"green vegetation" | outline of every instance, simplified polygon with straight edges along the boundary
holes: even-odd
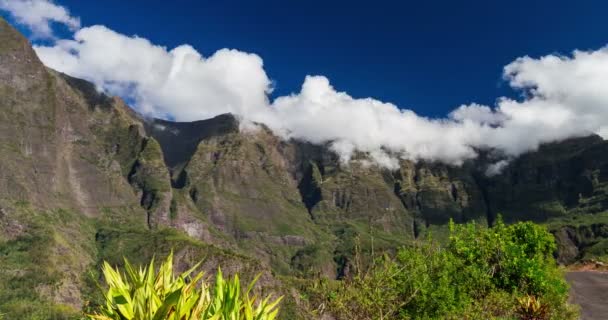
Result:
[[[324,262],[314,260],[327,249],[316,244],[306,245],[292,262],[294,269],[302,270],[301,279],[281,277],[281,285],[273,287],[263,284],[264,292],[296,293],[298,298],[287,295],[277,316],[281,319],[313,319],[328,311],[338,319],[352,319],[352,314],[360,315],[359,319],[518,319],[527,316],[539,319],[575,319],[576,312],[566,303],[567,287],[551,255],[556,247],[552,236],[544,227],[531,223],[504,224],[499,221],[491,228],[472,223],[461,225],[450,224],[449,236],[442,247],[436,240],[420,240],[372,263],[364,258],[371,255],[369,233],[353,228],[350,245],[340,245],[341,251],[333,254],[350,257],[350,269],[344,280],[308,280],[315,277],[313,265],[319,266]],[[93,285],[102,276],[95,270],[102,259],[114,265],[123,265],[122,254],[134,257],[137,264],[146,263],[154,255],[164,256],[174,248],[180,253],[179,266],[191,266],[202,257],[212,265],[239,266],[237,272],[247,279],[262,271],[255,260],[193,239],[173,229],[148,230],[132,221],[126,222],[124,227],[111,225],[107,222],[86,219],[77,213],[65,210],[43,212],[33,209],[25,202],[15,203],[20,223],[30,231],[10,240],[0,241],[0,261],[2,265],[0,291],[0,313],[6,313],[5,319],[75,319],[79,317],[77,301],[56,300],[58,296],[69,296],[78,290],[82,293],[81,303],[87,304],[89,313],[107,304]],[[379,237],[373,242],[377,252],[392,252],[382,244],[381,233],[373,233]],[[182,275],[184,288],[199,276]],[[70,284],[62,280],[61,273],[70,270]],[[129,281],[131,265],[126,263],[124,282]],[[204,282],[213,298],[213,290]]]
[[[11,213],[13,219],[11,224],[7,225],[0,224],[0,314],[4,314],[6,319],[74,319],[79,313],[79,309],[72,302],[80,297],[78,290],[84,286],[80,278],[90,259],[86,254],[95,248],[91,238],[83,235],[93,231],[82,216],[71,211],[65,210],[42,211],[34,210],[26,202],[19,202]]]
[[[352,164],[344,164],[327,146],[277,138],[269,129],[238,131],[239,121],[230,115],[188,124],[163,122],[163,130],[150,131],[149,125],[119,99],[100,94],[93,84],[44,68],[25,39],[0,17],[0,68],[5,73],[0,82],[0,203],[0,313],[7,319],[76,319],[107,304],[95,285],[103,276],[98,270],[104,261],[122,268],[124,255],[136,264],[148,263],[152,257],[176,252],[176,266],[187,269],[202,260],[201,270],[216,270],[219,265],[249,282],[255,274],[264,273],[258,284],[262,293],[284,295],[279,317],[283,319],[316,319],[329,312],[340,318],[554,318],[571,318],[571,308],[565,303],[566,287],[550,253],[556,248],[560,264],[608,256],[608,142],[595,135],[545,145],[510,162],[501,174],[489,177],[483,174],[488,164],[500,160],[480,149],[480,157],[456,167],[433,162],[402,160],[394,171],[373,165],[365,153],[354,154]],[[484,226],[493,224],[499,211],[509,223],[524,220],[544,222],[557,239],[556,246],[543,228],[530,224]],[[477,221],[478,225],[448,226],[450,219],[460,222]],[[341,280],[310,280],[322,277]]]
[[[165,166],[162,157],[162,152],[158,143],[152,137],[145,140],[144,147],[135,164],[129,178],[132,185],[141,190],[144,194],[144,198],[142,205],[148,210],[154,210],[162,200],[163,194],[171,191],[169,172]]]
[[[97,267],[105,260],[114,265],[123,266],[123,255],[133,257],[137,264],[147,263],[153,255],[166,256],[173,248],[180,254],[179,265],[191,266],[202,260],[207,270],[220,265],[229,267],[231,274],[236,272],[246,280],[254,279],[254,275],[264,271],[254,259],[198,241],[175,229],[165,228],[157,230],[146,229],[144,221],[128,208],[109,208],[102,211],[109,216],[91,219],[71,210],[54,210],[44,211],[35,209],[24,200],[3,207],[4,213],[10,215],[11,220],[6,220],[6,216],[0,216],[0,314],[4,314],[5,319],[44,320],[81,319],[81,308],[89,309],[103,304],[103,295],[95,288],[100,275]]]
[[[251,293],[256,280],[250,283],[244,295],[242,295],[240,281],[237,274],[232,280],[224,279],[220,270],[218,270],[213,290],[203,278],[203,272],[191,276],[197,265],[175,277],[173,270],[173,254],[171,253],[155,273],[154,260],[147,267],[137,270],[125,259],[126,274],[121,274],[117,268],[113,268],[109,263],[104,262],[103,272],[108,288],[105,294],[106,304],[96,314],[89,315],[90,319],[103,320],[208,320],[273,320],[279,312],[278,305],[281,298],[271,301],[271,296],[261,299]]]
[[[561,272],[552,256],[556,247],[553,237],[544,227],[529,222],[506,225],[499,220],[493,227],[488,228],[472,223],[461,225],[451,224],[449,243],[443,247],[430,240],[400,249],[394,258],[384,257],[366,271],[358,270],[352,279],[340,282],[321,280],[303,287],[311,307],[321,314],[325,308],[339,319],[351,319],[353,314],[357,314],[359,319],[540,319],[576,319],[576,310],[567,303],[568,287]]]
[[[587,262],[593,260],[608,261],[608,242],[606,238],[608,235],[608,212],[603,212],[594,214],[572,214],[565,217],[550,220],[546,223],[547,227],[555,236],[558,248],[558,259],[560,263],[569,264],[577,262]]]

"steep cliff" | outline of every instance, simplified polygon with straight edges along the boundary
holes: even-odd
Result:
[[[148,260],[153,254],[164,255],[173,247],[180,258],[181,269],[204,258],[204,268],[212,269],[222,264],[228,272],[239,271],[248,278],[263,270],[265,286],[275,286],[268,270],[255,259],[199,241],[173,229],[168,229],[173,201],[170,172],[164,161],[162,150],[155,139],[146,135],[143,121],[120,98],[112,98],[98,92],[92,84],[46,69],[38,59],[27,40],[0,18],[0,155],[0,312],[8,319],[63,319],[76,314],[90,300],[98,297],[94,288],[95,274],[102,259],[121,264],[123,254],[140,261]]]
[[[180,269],[204,259],[203,267],[209,271],[221,264],[224,271],[242,273],[246,277],[263,271],[262,285],[267,290],[286,292],[275,276],[307,276],[350,277],[355,264],[354,256],[357,251],[365,260],[427,236],[445,238],[448,221],[473,221],[491,225],[500,213],[506,221],[532,220],[549,224],[559,244],[558,258],[564,263],[607,254],[608,196],[608,143],[596,135],[543,145],[539,150],[511,160],[501,173],[490,177],[485,172],[493,151],[481,149],[482,157],[459,166],[431,162],[403,160],[395,171],[373,164],[365,153],[358,153],[350,163],[344,163],[325,145],[282,139],[263,126],[240,128],[239,120],[230,114],[187,124],[140,117],[120,99],[106,96],[89,83],[43,67],[27,40],[0,18],[0,224],[0,311],[26,318],[55,318],[78,311],[88,300],[96,300],[90,275],[103,258],[119,265],[124,254],[139,262],[175,249]],[[287,301],[294,307],[297,297]]]

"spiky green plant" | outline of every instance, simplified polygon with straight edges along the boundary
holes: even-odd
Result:
[[[526,320],[543,320],[549,318],[549,306],[544,303],[538,298],[534,296],[528,295],[523,297],[517,298],[518,304],[517,312],[521,319]]]
[[[205,281],[203,272],[190,276],[198,265],[176,277],[173,272],[173,254],[171,253],[155,273],[154,259],[150,262],[149,266],[136,269],[125,259],[125,274],[104,261],[103,274],[108,287],[104,292],[106,303],[94,314],[88,315],[89,319],[100,320],[274,320],[279,310],[278,305],[281,299],[271,300],[270,296],[261,300],[250,293],[258,277],[250,283],[245,293],[242,292],[238,275],[231,279],[224,279],[220,269],[217,273],[214,289]]]

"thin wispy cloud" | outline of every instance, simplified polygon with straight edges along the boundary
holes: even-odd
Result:
[[[76,30],[72,39],[57,40],[53,45],[34,47],[40,58],[49,67],[71,75],[89,80],[108,93],[129,98],[137,110],[146,115],[164,118],[170,116],[179,121],[199,120],[230,112],[240,117],[247,123],[256,122],[265,124],[281,137],[299,139],[316,143],[329,143],[344,161],[349,161],[356,150],[366,152],[380,165],[394,169],[400,159],[435,160],[457,165],[476,157],[478,148],[491,148],[510,158],[538,148],[539,144],[595,133],[608,137],[608,91],[604,88],[608,80],[608,48],[602,48],[595,51],[575,51],[569,56],[550,55],[538,58],[525,57],[517,59],[504,68],[504,79],[513,89],[523,91],[526,98],[517,100],[501,97],[494,106],[466,104],[455,109],[444,118],[433,119],[420,116],[411,110],[371,98],[357,99],[334,88],[325,76],[306,76],[300,92],[270,100],[268,95],[272,89],[272,82],[264,69],[262,57],[237,50],[222,49],[206,57],[187,44],[170,49],[152,43],[147,39],[122,34],[98,25]],[[507,163],[502,160],[488,168],[488,173],[496,175]],[[66,17],[52,20],[71,26],[78,25]]]

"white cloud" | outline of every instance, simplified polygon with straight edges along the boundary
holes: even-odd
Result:
[[[229,112],[240,115],[246,115],[267,105],[267,96],[271,83],[263,68],[262,60],[259,56],[235,50],[221,49],[209,57],[204,57],[189,45],[183,45],[170,50],[151,43],[147,40],[139,37],[129,37],[115,32],[103,26],[92,26],[77,31],[74,36],[74,40],[59,40],[53,47],[35,46],[36,51],[43,62],[48,66],[76,77],[80,77],[91,81],[108,92],[134,100],[139,111],[145,114],[160,117],[172,116],[179,121],[188,121],[208,118],[223,113]]]
[[[126,36],[101,26],[93,26],[76,31],[73,40],[59,40],[52,46],[39,46],[35,48],[42,61],[50,67],[77,77],[88,79],[107,92],[132,99],[140,112],[157,117],[171,116],[180,121],[199,120],[230,112],[242,118],[244,123],[257,122],[264,123],[280,136],[305,140],[314,143],[329,143],[344,161],[349,161],[356,150],[367,152],[376,163],[388,167],[396,167],[399,158],[436,160],[456,165],[475,157],[477,148],[494,148],[509,158],[537,148],[542,143],[595,133],[608,134],[608,54],[607,48],[587,52],[576,51],[569,57],[551,55],[536,59],[526,57],[518,59],[505,67],[504,76],[511,86],[526,93],[526,97],[519,100],[499,98],[493,107],[474,104],[460,106],[443,119],[428,119],[410,110],[370,98],[356,99],[333,88],[328,79],[322,76],[307,76],[299,93],[268,100],[271,84],[259,56],[235,50],[222,49],[207,58],[186,44],[170,50],[142,38]],[[488,168],[488,174],[497,174],[507,163],[502,161]]]
[[[400,110],[397,106],[372,99],[354,99],[345,93],[336,91],[329,83],[327,78],[321,76],[305,78],[300,94],[277,98],[270,107],[272,117],[264,119],[265,123],[281,135],[285,137],[301,139],[316,143],[332,142],[333,149],[347,161],[355,150],[367,152],[379,163],[391,167],[395,165],[394,156],[390,160],[387,151],[402,158],[417,159],[436,159],[457,164],[466,159],[474,157],[475,153],[471,147],[480,139],[479,132],[481,125],[470,122],[459,123],[448,120],[436,120],[420,117],[410,110]]]
[[[458,121],[471,121],[491,125],[498,125],[506,119],[504,114],[494,112],[490,107],[473,103],[475,104],[463,105],[449,113],[449,118]]]
[[[500,174],[503,170],[509,163],[509,161],[507,160],[501,160],[491,164],[486,168],[485,174],[490,177],[493,176]]]
[[[26,26],[31,30],[36,37],[45,38],[53,38],[53,32],[51,26],[52,22],[63,24],[72,30],[77,30],[80,26],[80,18],[71,16],[69,12],[65,7],[58,5],[49,0],[0,0],[0,9],[10,12],[17,22]]]

